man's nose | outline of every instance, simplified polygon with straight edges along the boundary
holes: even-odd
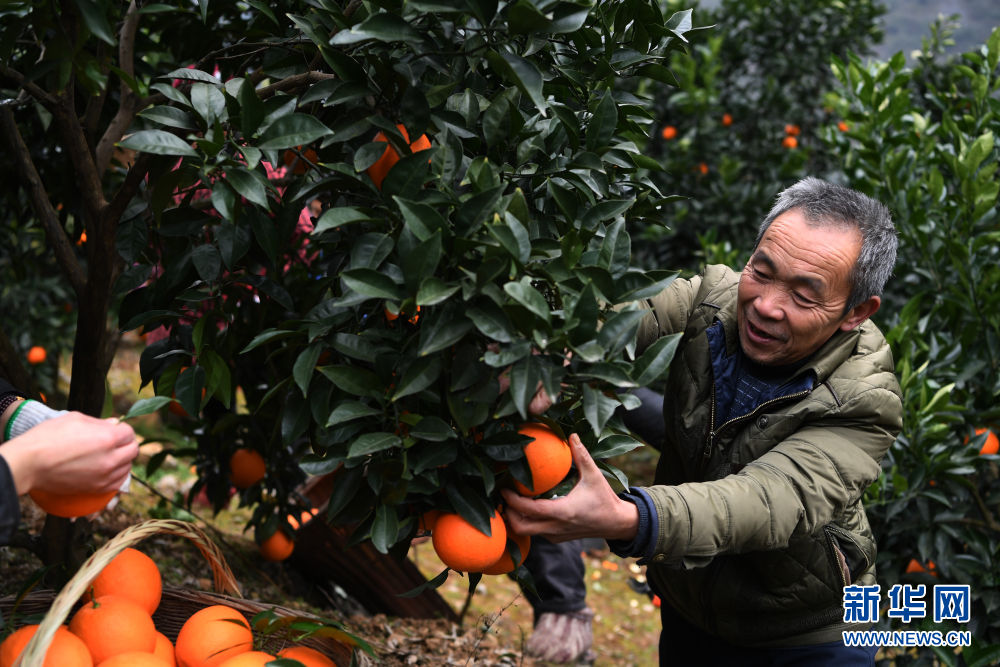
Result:
[[[764,288],[754,301],[754,306],[759,315],[763,318],[775,320],[783,319],[784,315],[784,308],[786,297],[781,290],[769,286]]]

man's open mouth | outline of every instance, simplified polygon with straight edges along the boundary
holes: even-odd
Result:
[[[762,339],[766,341],[776,341],[780,340],[777,336],[773,335],[762,329],[756,326],[747,318],[747,326],[750,332],[754,337]]]

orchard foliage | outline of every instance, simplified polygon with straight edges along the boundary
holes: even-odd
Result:
[[[674,273],[633,268],[629,228],[639,220],[656,221],[666,196],[644,174],[658,166],[637,148],[652,127],[649,100],[638,95],[639,79],[671,80],[664,58],[687,43],[693,27],[689,10],[666,16],[652,2],[468,2],[305,4],[260,10],[254,26],[270,33],[228,45],[194,68],[178,67],[149,82],[162,99],[143,110],[123,145],[152,159],[144,208],[123,227],[117,242],[133,287],[120,308],[122,329],[167,327],[168,336],[148,347],[142,358],[142,377],[205,423],[191,422],[203,479],[218,507],[228,486],[221,463],[237,446],[259,449],[271,463],[266,482],[247,491],[244,500],[258,504],[254,520],[273,530],[288,512],[297,470],[337,474],[328,519],[353,524],[382,551],[407,543],[422,512],[432,508],[457,511],[485,531],[502,485],[531,481],[516,426],[530,418],[529,404],[539,387],[559,400],[545,416],[580,436],[599,460],[637,446],[612,417],[618,405],[633,403],[627,389],[655,381],[666,372],[677,340],[666,337],[639,355],[633,339],[642,314],[633,302],[654,295],[671,282]],[[388,147],[378,131],[401,157],[378,187],[367,172]],[[408,145],[424,134],[432,147],[412,154]],[[606,465],[607,472],[625,485],[623,474]]]
[[[677,88],[658,87],[654,93],[655,131],[651,133],[647,153],[662,164],[663,170],[650,175],[656,185],[684,195],[665,208],[670,227],[653,226],[642,230],[641,263],[646,266],[697,269],[700,262],[741,265],[750,252],[759,222],[779,191],[807,175],[827,177],[838,170],[839,157],[823,149],[817,134],[840,120],[824,102],[824,96],[837,83],[827,64],[832,56],[844,58],[852,52],[864,57],[881,37],[877,22],[885,8],[875,0],[845,3],[834,0],[724,0],[706,9],[694,8],[700,23],[713,25],[711,33],[687,51],[671,54],[671,69],[678,81]],[[784,142],[793,137],[794,147]]]
[[[857,57],[833,62],[842,89],[830,100],[851,124],[847,133],[830,130],[826,136],[832,151],[843,156],[849,183],[891,206],[900,236],[899,260],[884,303],[904,397],[904,429],[885,460],[883,476],[870,491],[867,506],[879,540],[879,574],[883,589],[896,582],[940,583],[930,576],[902,573],[910,559],[934,562],[941,583],[969,584],[974,600],[971,630],[977,644],[962,653],[966,665],[995,664],[1000,654],[1000,623],[996,619],[1000,603],[1000,490],[996,455],[979,454],[986,435],[975,436],[976,428],[997,429],[1000,363],[1000,293],[997,168],[1000,155],[995,139],[1000,129],[1000,30],[995,31],[986,45],[955,58],[945,58],[941,48],[948,32],[937,25],[917,61],[909,68],[900,53],[889,61],[864,64]],[[940,650],[938,657],[952,665],[956,656]]]

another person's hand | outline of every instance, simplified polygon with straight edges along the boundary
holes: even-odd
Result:
[[[8,463],[19,495],[35,490],[64,494],[77,493],[102,493],[118,489],[124,482],[131,469],[131,463],[138,453],[138,444],[132,427],[115,419],[98,419],[75,411],[47,420],[5,443],[0,449],[0,454]]]
[[[587,537],[598,537],[615,540],[633,540],[638,530],[638,511],[634,504],[618,497],[576,434],[569,436],[569,443],[580,479],[568,495],[553,499],[531,499],[508,489],[503,490],[502,494],[507,503],[505,515],[513,532],[529,535],[542,535],[555,542]]]

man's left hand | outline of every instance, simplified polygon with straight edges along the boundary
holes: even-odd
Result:
[[[528,535],[542,535],[554,542],[590,537],[629,541],[635,538],[638,528],[638,511],[634,504],[619,498],[593,460],[577,434],[569,436],[569,444],[580,479],[569,494],[563,497],[537,500],[525,497],[508,488],[501,492],[508,505],[505,514],[512,530],[517,533]]]

